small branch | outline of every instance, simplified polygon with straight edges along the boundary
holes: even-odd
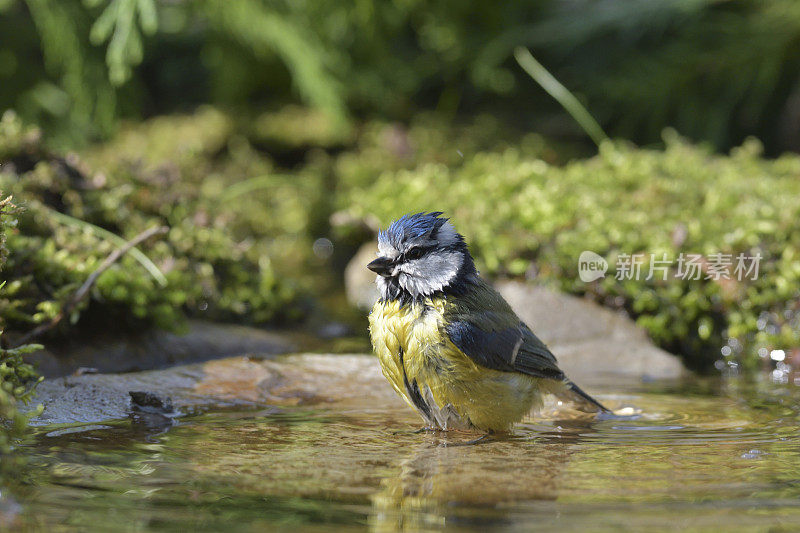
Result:
[[[100,276],[127,252],[148,238],[157,234],[165,234],[169,228],[162,226],[154,226],[143,232],[110,253],[106,258],[69,299],[65,303],[62,308],[58,313],[50,322],[40,325],[25,335],[16,343],[16,347],[20,346],[29,342],[33,339],[52,329],[60,323],[64,317],[69,315],[72,311],[84,298]]]

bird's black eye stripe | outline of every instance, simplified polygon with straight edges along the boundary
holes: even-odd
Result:
[[[427,249],[420,247],[416,247],[406,251],[403,255],[403,260],[415,260],[421,258],[427,251]]]

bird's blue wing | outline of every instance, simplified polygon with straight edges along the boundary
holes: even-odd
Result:
[[[561,381],[580,398],[602,411],[609,411],[605,407],[572,383],[557,366],[556,358],[542,341],[521,321],[501,295],[479,278],[472,290],[448,300],[449,308],[445,315],[445,333],[457,348],[478,365],[499,371],[518,372],[535,377]]]
[[[530,376],[560,380],[564,379],[564,374],[558,367],[555,357],[546,346],[524,323],[520,322],[511,327],[499,328],[485,325],[497,324],[495,317],[489,316],[477,317],[473,314],[469,319],[451,321],[446,327],[446,333],[455,346],[479,365],[496,370],[521,372]],[[487,315],[486,311],[480,315]]]

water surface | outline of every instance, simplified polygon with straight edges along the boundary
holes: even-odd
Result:
[[[25,484],[13,486],[5,502],[17,501],[15,525],[29,528],[133,530],[149,529],[254,531],[261,530],[483,530],[488,527],[522,531],[537,530],[797,530],[800,526],[800,389],[791,385],[755,384],[731,380],[668,386],[653,384],[600,397],[610,405],[633,407],[638,415],[600,420],[568,419],[563,414],[520,425],[512,438],[467,445],[472,435],[414,434],[418,420],[405,406],[371,408],[367,397],[362,408],[304,407],[216,409],[182,416],[172,428],[165,419],[125,420],[87,426],[41,427],[23,451],[29,459]]]

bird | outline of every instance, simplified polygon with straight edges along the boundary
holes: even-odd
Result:
[[[378,234],[378,257],[366,266],[375,274],[379,297],[369,315],[370,338],[383,374],[395,390],[424,419],[424,429],[432,431],[465,430],[490,434],[508,432],[533,409],[541,406],[546,393],[570,397],[598,412],[611,412],[567,378],[549,349],[516,314],[505,300],[478,272],[466,242],[442,211],[403,215]]]

